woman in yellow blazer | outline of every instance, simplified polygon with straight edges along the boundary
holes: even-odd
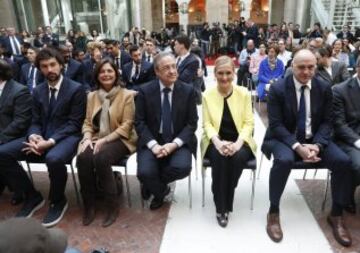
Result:
[[[207,157],[210,161],[212,166],[212,189],[216,210],[216,217],[220,226],[226,227],[228,222],[228,215],[233,209],[234,192],[243,169],[247,161],[254,158],[256,150],[256,144],[252,137],[254,126],[254,122],[252,110],[251,96],[246,88],[233,85],[233,81],[235,72],[235,67],[231,58],[226,56],[221,56],[216,61],[214,70],[217,81],[217,86],[211,89],[206,90],[203,96],[203,135],[201,145],[202,155]]]
[[[106,227],[112,224],[117,218],[119,211],[119,202],[115,180],[111,165],[116,164],[127,155],[135,151],[136,135],[133,127],[135,110],[134,99],[134,92],[121,87],[119,73],[115,64],[109,59],[104,59],[96,65],[94,73],[98,89],[88,94],[86,117],[83,126],[83,138],[79,146],[77,161],[78,171],[82,197],[84,202],[83,225],[89,225],[95,218],[95,198],[97,194],[97,185],[101,186],[104,197],[106,211],[102,226]]]

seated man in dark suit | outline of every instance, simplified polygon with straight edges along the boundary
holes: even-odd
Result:
[[[64,59],[65,64],[64,69],[64,76],[72,80],[80,83],[83,81],[82,74],[82,67],[81,63],[73,59],[72,60],[71,53],[68,47],[64,45],[60,45],[59,48],[59,50],[62,55]]]
[[[115,64],[116,64],[119,71],[120,75],[122,75],[122,69],[124,66],[126,64],[132,61],[131,57],[129,54],[129,53],[122,49],[120,49],[120,42],[116,40],[104,40],[104,42],[106,45],[106,50],[108,54],[113,60]]]
[[[198,70],[199,66],[199,63],[197,59],[190,51],[191,41],[188,36],[184,35],[180,35],[175,38],[175,42],[174,49],[177,56],[176,60],[176,64],[178,73],[178,80],[182,81],[189,84],[193,85],[197,77]]]
[[[360,105],[360,58],[358,58],[356,64],[356,77],[351,78],[344,82],[333,87],[333,98],[335,125],[335,140],[341,149],[346,152],[351,159],[352,163],[352,190],[350,194],[351,200],[351,204],[344,209],[352,213],[356,213],[356,208],[354,196],[356,188],[360,183]]]
[[[267,218],[267,233],[273,241],[278,242],[282,240],[283,235],[280,224],[279,210],[280,200],[293,165],[295,161],[302,161],[306,163],[316,163],[321,161],[324,167],[332,171],[331,188],[333,202],[331,212],[327,219],[332,228],[336,240],[343,246],[350,246],[352,242],[351,237],[344,224],[342,216],[343,207],[349,204],[350,200],[349,195],[350,191],[351,173],[349,168],[351,164],[349,157],[337,146],[331,141],[332,123],[332,93],[330,85],[314,78],[316,63],[315,55],[309,50],[303,49],[296,53],[292,63],[293,73],[270,87],[268,103],[269,128],[267,130],[262,147],[262,151],[269,159],[272,154],[274,159],[270,174],[269,186],[271,206]]]
[[[153,210],[160,208],[163,204],[164,197],[169,193],[170,189],[167,184],[174,181],[188,176],[191,170],[191,153],[196,153],[196,140],[195,133],[198,118],[195,100],[195,90],[190,86],[182,82],[177,80],[177,74],[175,58],[171,53],[160,53],[154,59],[154,68],[158,79],[140,87],[136,100],[135,127],[138,137],[137,149],[138,177],[143,186],[142,195],[144,199],[148,199],[152,193],[154,197],[150,205],[150,209]]]
[[[28,128],[30,126],[32,114],[31,110],[32,104],[32,100],[29,91],[25,86],[18,83],[12,79],[12,68],[10,64],[4,60],[0,60],[0,150],[7,150],[7,144],[13,140],[21,137],[25,135]],[[23,200],[23,192],[20,191],[14,194],[11,203],[15,205],[19,203]],[[0,188],[3,189],[7,184],[11,190],[15,188],[4,180],[6,178],[0,178]]]
[[[31,47],[27,49],[27,51],[26,56],[29,62],[21,66],[20,77],[19,82],[24,85],[28,87],[29,91],[32,93],[33,90],[36,86],[44,81],[44,77],[42,74],[35,65],[35,60],[37,55],[39,51],[37,48]]]
[[[15,57],[17,56],[21,56],[21,46],[23,43],[23,41],[20,36],[17,36],[16,33],[15,28],[11,27],[6,28],[8,36],[3,40],[3,43],[8,52],[11,52]]]
[[[315,54],[316,55],[318,67],[316,71],[316,77],[322,79],[326,82],[327,82],[332,86],[339,83],[343,82],[349,78],[350,78],[350,73],[348,72],[346,64],[342,62],[333,60],[332,55],[332,47],[328,45],[326,46],[318,49]]]
[[[129,51],[132,61],[124,65],[122,71],[122,78],[125,84],[127,89],[132,89],[137,91],[141,85],[154,79],[155,79],[155,75],[154,71],[153,64],[146,61],[142,60],[142,55],[140,50],[138,46],[135,45],[130,47]]]
[[[53,49],[46,48],[39,52],[36,59],[36,65],[41,71],[47,80],[36,87],[33,91],[32,123],[25,137],[16,139],[7,143],[6,149],[0,149],[0,177],[14,185],[15,189],[24,192],[26,199],[23,207],[17,214],[18,217],[28,217],[32,216],[34,212],[42,207],[45,201],[42,196],[34,187],[23,168],[17,161],[26,160],[30,162],[45,162],[49,172],[50,184],[49,198],[50,202],[49,210],[43,220],[43,225],[47,227],[56,225],[62,218],[67,208],[67,201],[64,193],[67,179],[67,173],[66,164],[71,161],[76,152],[78,143],[81,138],[81,129],[85,114],[86,106],[86,97],[85,92],[81,84],[75,82],[63,76],[61,73],[64,63],[63,59],[59,52]]]
[[[150,62],[148,63],[153,63],[153,60],[156,54],[158,53],[156,48],[155,41],[155,40],[151,38],[147,38],[146,40],[145,38],[145,49],[142,55],[142,60],[145,61]]]
[[[96,84],[93,73],[97,62],[99,62],[102,58],[102,44],[99,42],[89,42],[87,45],[87,49],[90,54],[90,58],[85,60],[82,62],[83,78],[82,84],[85,86],[87,91],[90,91],[95,89]]]

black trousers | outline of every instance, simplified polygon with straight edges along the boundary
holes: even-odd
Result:
[[[248,161],[254,157],[252,152],[248,145],[245,145],[231,157],[227,157],[220,154],[214,145],[210,144],[208,148],[206,153],[206,157],[210,160],[212,168],[212,190],[217,213],[223,213],[232,212],[233,210],[234,193],[241,175],[244,167]]]
[[[249,77],[250,77],[249,66],[248,64],[244,64],[239,67],[237,74],[237,85],[242,86],[247,86],[247,82],[246,78]]]
[[[185,146],[183,146],[173,152],[170,156],[163,158],[159,159],[153,154],[151,150],[147,148],[143,148],[138,151],[137,158],[138,168],[137,172],[137,176],[141,183],[153,194],[155,198],[162,199],[166,190],[168,183],[184,178],[190,174],[191,168],[191,163],[192,159],[190,150]]]
[[[345,206],[350,203],[351,181],[351,160],[339,147],[332,142],[329,142],[320,155],[323,163],[331,172],[331,186],[332,198],[335,203],[341,206]],[[271,168],[269,184],[270,200],[271,204],[275,206],[279,206],[281,196],[285,188],[287,180],[292,168],[293,164],[296,160],[300,160],[300,157],[290,148],[281,142],[275,140],[271,140],[272,152],[274,159],[272,168]],[[267,146],[267,143],[263,144]]]
[[[36,192],[26,173],[18,161],[26,160],[30,162],[45,162],[48,169],[50,181],[50,185],[49,198],[50,202],[55,203],[61,201],[65,198],[65,189],[67,178],[67,174],[66,163],[69,163],[76,152],[76,150],[80,137],[76,136],[70,136],[60,141],[41,156],[33,155],[27,155],[21,150],[26,146],[22,143],[28,140],[24,138],[20,138],[7,143],[0,146],[0,176],[6,179],[9,184],[15,187],[14,191],[24,192],[27,198]]]
[[[97,184],[102,188],[105,199],[116,197],[117,191],[114,175],[112,169],[112,165],[118,164],[125,156],[129,154],[129,150],[120,139],[107,143],[105,143],[98,153],[94,155],[93,150],[88,146],[85,151],[79,154],[77,158],[77,163],[79,179],[81,187],[81,193],[86,204],[94,204],[97,191]]]

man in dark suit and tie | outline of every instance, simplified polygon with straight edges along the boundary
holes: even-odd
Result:
[[[82,62],[83,78],[82,84],[84,85],[87,91],[90,91],[95,89],[96,84],[93,73],[97,62],[99,62],[102,58],[103,57],[102,52],[102,44],[99,42],[89,42],[87,45],[87,49],[90,53],[90,58],[85,60]]]
[[[122,71],[122,78],[125,84],[127,89],[132,89],[137,91],[141,85],[154,79],[155,79],[155,75],[153,65],[152,63],[142,60],[142,55],[140,50],[138,46],[135,45],[130,47],[129,51],[132,61],[124,65]]]
[[[316,77],[320,78],[327,82],[332,86],[339,83],[343,82],[349,78],[350,78],[350,75],[347,69],[347,67],[345,63],[333,60],[332,57],[332,47],[328,45],[326,46],[318,49],[315,54],[316,55],[318,67],[316,73]]]
[[[24,85],[27,86],[30,92],[31,93],[36,86],[44,81],[44,77],[42,74],[35,65],[35,60],[37,55],[39,51],[37,48],[31,46],[27,51],[26,56],[29,62],[23,65],[22,66],[21,68],[19,82]]]
[[[26,194],[26,199],[23,207],[17,214],[18,217],[31,217],[35,211],[41,208],[45,202],[42,196],[34,187],[23,168],[18,162],[22,160],[45,162],[48,169],[50,181],[50,186],[49,197],[50,203],[48,211],[42,222],[44,226],[48,227],[56,225],[62,218],[68,207],[67,200],[64,193],[67,179],[67,173],[66,164],[71,161],[76,152],[78,143],[81,138],[81,128],[85,116],[86,104],[86,97],[85,92],[81,84],[75,82],[63,76],[61,73],[64,63],[63,59],[59,52],[53,49],[45,48],[38,53],[36,60],[36,65],[41,71],[47,80],[36,87],[33,91],[32,123],[25,137],[19,138],[7,143],[6,149],[0,149],[0,170],[1,178],[4,178],[14,186],[16,190],[20,190]]]
[[[293,165],[295,161],[302,161],[306,163],[316,163],[321,161],[324,166],[332,171],[331,184],[332,197],[333,201],[331,212],[327,219],[332,228],[335,239],[343,246],[350,246],[352,242],[351,237],[344,224],[342,216],[343,207],[349,204],[351,172],[349,168],[351,164],[349,157],[337,146],[331,141],[332,123],[332,93],[330,85],[314,78],[316,63],[315,55],[309,50],[304,49],[297,52],[292,62],[293,74],[281,80],[270,88],[268,106],[269,125],[261,149],[268,158],[272,155],[274,159],[270,174],[269,186],[270,196],[270,207],[267,219],[267,233],[273,241],[278,242],[282,240],[283,234],[281,229],[279,212],[280,199]]]
[[[6,60],[0,60],[0,150],[7,150],[7,144],[13,140],[21,137],[25,135],[28,128],[30,126],[32,114],[31,110],[32,104],[32,99],[28,89],[23,85],[20,84],[13,80],[12,67]],[[23,192],[21,191],[14,194],[11,203],[15,205],[20,203],[23,199]],[[7,185],[13,190],[14,186],[6,182],[5,178],[1,177],[0,182],[0,188],[2,189]]]
[[[196,57],[191,53],[190,52],[191,41],[188,36],[184,35],[180,35],[175,38],[175,42],[174,49],[177,56],[176,60],[176,64],[178,73],[178,80],[182,81],[189,84],[193,85],[197,77],[197,72],[199,67],[199,63]]]
[[[65,65],[63,71],[64,76],[74,81],[81,83],[83,80],[82,66],[81,63],[73,59],[72,59],[70,50],[67,46],[63,45],[59,45],[59,50],[62,55],[64,59]]]
[[[142,61],[146,61],[150,63],[153,63],[153,59],[157,53],[156,49],[155,42],[152,38],[148,38],[146,39],[145,40],[145,49],[142,56]]]
[[[23,44],[23,40],[18,36],[16,34],[15,29],[16,28],[10,27],[7,28],[7,32],[8,36],[3,40],[3,43],[8,52],[10,52],[15,56],[21,56],[21,45]]]
[[[195,133],[198,118],[195,100],[195,90],[190,86],[178,80],[177,77],[176,62],[174,56],[170,53],[159,53],[154,60],[154,68],[158,79],[140,87],[136,100],[135,127],[138,137],[137,149],[138,177],[143,186],[142,191],[142,195],[144,199],[149,200],[151,193],[154,197],[150,205],[150,209],[153,210],[160,208],[163,204],[164,197],[171,191],[167,184],[176,180],[184,178],[189,175],[191,168],[191,153],[196,154],[196,140]]]
[[[106,50],[108,54],[113,60],[115,64],[116,64],[119,71],[120,75],[122,75],[122,69],[124,65],[132,61],[132,59],[130,55],[124,50],[120,49],[120,45],[119,41],[113,40],[104,40],[104,41],[106,45]]]
[[[356,71],[357,73],[355,77],[351,78],[344,82],[333,87],[333,98],[335,130],[335,141],[344,152],[351,158],[352,164],[352,190],[350,194],[351,200],[351,204],[344,209],[354,214],[356,212],[356,208],[354,196],[356,188],[360,183],[360,105],[360,58],[358,58],[356,64]]]

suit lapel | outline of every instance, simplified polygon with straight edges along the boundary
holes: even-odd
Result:
[[[176,116],[178,111],[181,106],[181,97],[182,99],[181,92],[181,84],[180,84],[176,82],[175,81],[174,88],[172,95],[172,103],[171,107],[172,119],[173,126],[177,126],[177,122],[176,121],[177,117]]]
[[[291,108],[292,114],[296,119],[297,113],[297,98],[296,94],[295,85],[293,78],[293,75],[292,75],[288,77],[289,79],[289,80],[285,82],[287,87],[287,91],[288,97],[290,101]]]
[[[310,114],[313,121],[315,119],[316,115],[315,116],[317,109],[318,104],[317,102],[319,99],[319,89],[317,83],[315,79],[312,79],[312,81],[310,93],[310,104],[311,114]],[[314,125],[313,123],[312,126]]]
[[[349,101],[356,101],[352,103],[354,108],[356,111],[360,111],[360,103],[359,99],[360,89],[358,82],[356,78],[353,78],[351,82],[349,84],[350,88],[349,91],[350,91],[348,95],[349,95],[350,99]]]
[[[6,100],[9,93],[11,89],[11,85],[13,85],[12,80],[8,80],[5,85],[1,95],[0,98],[0,109],[1,109],[3,105]]]
[[[319,74],[323,79],[332,83],[332,78],[327,71],[323,68],[318,72]],[[332,67],[332,74],[334,74],[333,65]]]
[[[67,87],[67,82],[65,81],[65,77],[64,77],[60,87],[60,89],[57,96],[56,101],[56,103],[54,109],[53,109],[51,117],[53,117],[53,116],[59,107],[60,103],[61,105],[64,97],[65,97],[67,88],[66,85]]]
[[[152,96],[153,101],[152,105],[153,103],[155,106],[156,114],[155,114],[157,126],[157,130],[158,129],[160,128],[161,116],[162,105],[161,104],[160,84],[158,80],[157,81],[153,83]]]

